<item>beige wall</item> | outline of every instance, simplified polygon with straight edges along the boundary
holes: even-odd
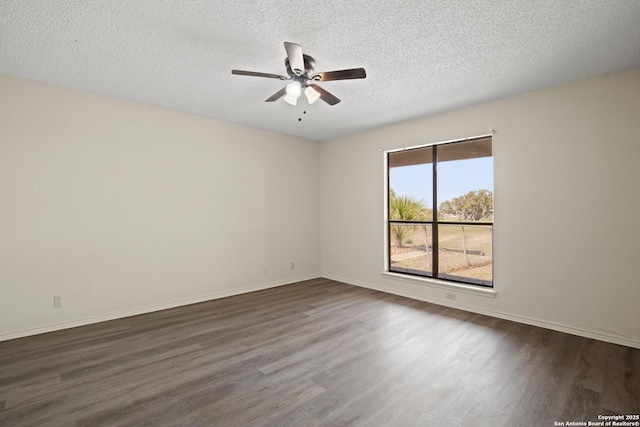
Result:
[[[416,298],[633,346],[640,346],[640,99],[640,68],[407,122],[321,143],[321,248],[323,276]],[[448,289],[433,284],[408,282],[381,275],[384,264],[383,202],[384,184],[383,149],[393,149],[489,133],[491,128],[495,129],[494,144],[495,210],[495,299],[457,290],[455,302],[444,298]]]
[[[0,75],[0,340],[278,285],[319,275],[433,302],[620,343],[640,348],[640,228],[635,224],[640,208],[638,185],[640,178],[640,68],[382,128],[320,143]],[[488,133],[494,128],[495,213],[495,299],[455,289],[456,301],[444,299],[446,289],[436,284],[416,283],[383,276],[383,241],[384,150]],[[64,296],[64,308],[52,308],[53,295]]]
[[[13,78],[0,75],[0,340],[272,286],[319,275],[319,143],[302,139],[124,101]],[[64,307],[53,308],[53,295],[63,295]]]

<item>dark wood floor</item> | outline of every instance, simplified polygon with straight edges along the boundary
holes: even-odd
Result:
[[[553,426],[555,421],[596,421],[599,414],[637,414],[640,409],[640,350],[629,348],[434,305],[322,279],[124,319],[0,343],[0,426],[99,426],[106,425],[191,426]]]

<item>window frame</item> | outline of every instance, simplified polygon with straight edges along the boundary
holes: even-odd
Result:
[[[437,147],[452,144],[470,142],[477,140],[490,139],[493,159],[493,133],[482,135],[389,150],[384,150],[385,190],[384,198],[385,258],[384,274],[390,276],[399,276],[418,281],[426,281],[447,287],[453,286],[463,290],[474,290],[489,291],[485,294],[495,296],[495,281],[494,233],[495,219],[491,221],[455,221],[439,220],[437,191],[438,181],[437,167],[438,163]],[[431,220],[390,220],[390,214],[390,155],[399,152],[428,148],[432,147],[432,174],[433,214]],[[466,280],[462,277],[458,278],[453,275],[440,275],[438,268],[438,227],[447,225],[462,226],[471,226],[490,227],[491,235],[491,282],[476,280]],[[391,252],[390,247],[392,239],[391,230],[393,224],[409,224],[419,226],[431,226],[432,249],[431,254],[431,274],[425,271],[408,269],[401,271],[391,269]],[[494,195],[494,187],[490,190]]]

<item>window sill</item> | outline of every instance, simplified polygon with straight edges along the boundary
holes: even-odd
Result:
[[[428,278],[424,278],[389,272],[381,272],[382,276],[387,278],[399,280],[421,285],[460,292],[470,294],[491,298],[495,298],[498,294],[494,289],[456,283]]]

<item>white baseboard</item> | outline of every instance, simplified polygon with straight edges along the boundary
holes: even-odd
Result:
[[[482,309],[475,307],[462,304],[453,303],[448,300],[427,297],[413,293],[401,291],[395,289],[382,286],[373,285],[329,274],[321,274],[322,277],[348,284],[397,295],[409,298],[480,314],[553,330],[579,336],[598,340],[640,349],[640,341],[616,335],[603,333],[598,331],[594,331],[528,317]]]
[[[137,309],[103,315],[66,322],[58,323],[30,329],[7,333],[0,335],[0,341],[3,341],[35,335],[66,329],[138,315],[213,300],[242,294],[286,285],[312,279],[321,278],[319,274],[302,276],[280,281],[265,283],[227,291],[176,301],[158,305],[144,307]]]

